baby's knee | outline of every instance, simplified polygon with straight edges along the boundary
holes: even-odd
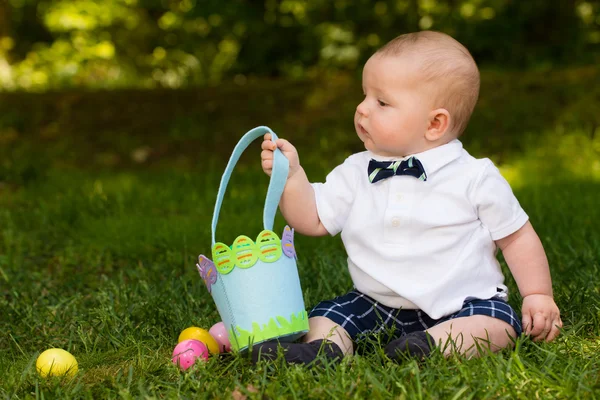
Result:
[[[478,317],[480,328],[484,332],[491,338],[497,339],[501,339],[500,342],[506,341],[511,343],[517,337],[517,333],[512,325],[505,321],[497,318],[486,316],[473,316],[472,318]],[[485,336],[482,338],[486,338]]]
[[[312,337],[316,337],[319,339],[327,339],[330,337],[337,335],[350,338],[346,330],[337,323],[330,319],[326,317],[322,316],[317,316],[309,318],[309,333],[305,336]]]
[[[442,348],[444,353],[448,355],[456,351],[469,355],[476,355],[484,351],[497,351],[507,348],[512,347],[517,334],[514,328],[508,323],[500,319],[488,316],[480,315],[472,315],[474,316],[462,317],[446,321],[429,329],[428,332]]]
[[[464,351],[468,355],[480,356],[490,352],[498,352],[504,349],[513,348],[517,335],[514,328],[508,323],[502,320],[491,317],[483,316],[478,316],[485,321],[480,322],[480,329],[472,335],[472,346]]]
[[[318,316],[309,318],[309,331],[302,340],[305,342],[310,342],[324,339],[336,343],[345,354],[352,354],[353,350],[353,343],[351,338],[347,331],[337,323],[326,317],[322,316]]]
[[[500,319],[488,316],[476,315],[477,316],[468,317],[474,325],[474,329],[470,330],[466,330],[463,334],[470,334],[475,345],[479,350],[486,349],[496,352],[506,348],[512,348],[517,335],[515,329],[508,323]]]

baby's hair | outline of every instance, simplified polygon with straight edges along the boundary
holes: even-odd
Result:
[[[433,31],[422,31],[401,35],[391,40],[375,53],[384,56],[408,55],[418,57],[421,63],[421,68],[425,81],[434,83],[438,85],[435,108],[441,107],[447,109],[451,116],[451,121],[450,131],[459,136],[464,132],[478,99],[480,83],[479,71],[473,58],[465,47],[447,34]]]

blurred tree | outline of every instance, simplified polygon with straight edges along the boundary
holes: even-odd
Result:
[[[0,38],[9,36],[11,24],[9,4],[5,0],[1,0],[0,3]]]
[[[460,35],[474,54],[481,60],[509,66],[524,67],[555,63],[568,63],[577,60],[591,61],[585,54],[586,44],[582,22],[576,13],[576,0],[529,0],[525,2],[509,1],[497,2],[492,18],[491,10],[484,24],[475,25],[471,28],[463,26]],[[464,20],[463,25],[468,24],[468,19]],[[484,15],[483,9],[479,12]]]
[[[230,78],[242,83],[251,76],[280,76],[297,79],[313,76],[324,70],[356,70],[376,48],[401,33],[423,29],[439,30],[453,35],[471,50],[479,63],[521,68],[527,67],[546,68],[554,65],[596,63],[600,62],[600,0],[230,0],[226,2],[219,0],[0,0],[0,64],[0,89],[48,90],[74,86],[97,88],[211,85]]]

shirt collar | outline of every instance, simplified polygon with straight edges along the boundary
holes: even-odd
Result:
[[[380,161],[405,160],[413,156],[419,160],[422,164],[428,177],[435,173],[439,169],[460,157],[462,153],[463,147],[462,143],[457,138],[448,143],[423,152],[410,155],[400,159],[392,157],[385,157],[379,156],[367,150],[370,158]]]

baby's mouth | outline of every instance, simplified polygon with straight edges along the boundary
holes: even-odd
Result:
[[[358,125],[360,133],[363,135],[368,135],[368,131],[362,126],[363,125],[359,123]]]

